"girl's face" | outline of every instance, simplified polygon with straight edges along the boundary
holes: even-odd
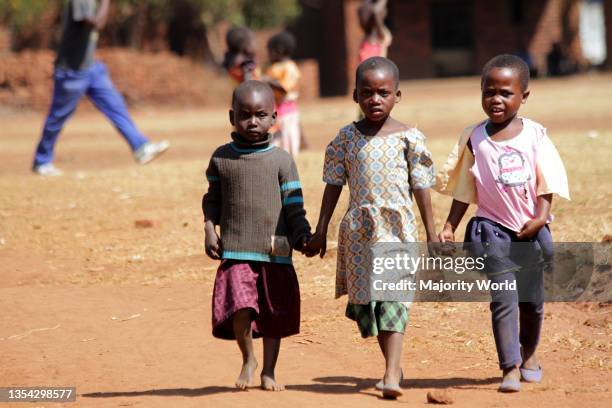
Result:
[[[356,103],[358,103],[365,117],[371,122],[377,122],[384,121],[390,114],[395,104],[399,102],[401,98],[401,92],[397,88],[395,79],[392,73],[385,69],[371,69],[364,72],[362,77],[354,91],[353,98]]]
[[[492,68],[483,80],[482,85],[482,107],[492,123],[501,124],[508,122],[515,118],[522,104],[526,102],[530,91],[521,89],[521,83],[518,72],[513,68]]]

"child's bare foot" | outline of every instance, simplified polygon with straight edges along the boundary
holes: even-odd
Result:
[[[262,371],[261,376],[261,387],[263,390],[270,391],[282,391],[285,389],[284,385],[278,384],[275,379],[274,374],[264,374]]]
[[[254,358],[246,361],[243,365],[239,376],[234,385],[239,389],[246,390],[250,384],[254,373],[257,367],[257,362]]]

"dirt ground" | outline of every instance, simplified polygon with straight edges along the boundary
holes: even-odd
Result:
[[[157,161],[142,167],[135,165],[124,142],[98,112],[82,109],[68,124],[57,147],[56,165],[67,172],[62,178],[42,179],[31,175],[29,167],[45,113],[1,113],[0,128],[0,386],[76,386],[78,395],[76,404],[17,404],[13,406],[119,407],[351,406],[356,407],[394,404],[380,399],[373,387],[384,368],[375,340],[361,340],[354,324],[342,316],[346,299],[333,300],[335,256],[333,248],[324,260],[295,257],[302,293],[302,333],[283,341],[276,377],[288,386],[283,393],[267,393],[255,387],[241,393],[232,388],[241,364],[235,343],[214,339],[211,334],[211,295],[216,263],[207,259],[202,250],[203,233],[200,201],[206,185],[203,175],[212,149],[228,140],[227,108],[141,109],[133,112],[137,125],[153,139],[170,139],[173,148]],[[580,407],[603,406],[611,399],[612,308],[599,304],[547,304],[540,353],[545,376],[542,385],[527,384],[519,395],[497,394],[499,377],[487,303],[418,303],[412,307],[402,360],[405,394],[396,403],[405,406],[424,406],[428,390],[448,389],[458,407]],[[531,98],[521,113],[546,125],[569,170],[572,202],[555,201],[553,208],[556,218],[552,228],[556,241],[599,241],[612,231],[611,149],[612,121],[609,110],[612,97],[612,75],[595,75],[533,82]],[[402,82],[404,97],[393,116],[418,126],[426,135],[437,166],[445,157],[463,127],[482,118],[477,78]],[[309,219],[315,224],[323,188],[320,178],[324,147],[339,128],[353,119],[358,109],[347,97],[304,103],[301,108],[310,149],[298,158]],[[450,205],[449,199],[433,193],[436,223],[440,227]],[[329,234],[333,242],[347,196],[346,191]],[[151,228],[136,228],[135,220],[152,220]]]

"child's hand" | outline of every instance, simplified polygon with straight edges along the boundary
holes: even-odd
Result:
[[[454,247],[455,246],[451,244],[455,242],[454,233],[452,227],[449,223],[446,223],[442,231],[438,235],[438,243],[434,245],[428,245],[429,252],[432,253],[432,246],[433,246],[433,255],[438,256],[452,256]]]
[[[452,226],[448,223],[446,223],[443,229],[438,235],[439,242],[443,243],[446,242],[455,242],[454,232],[453,231]]]
[[[213,259],[217,260],[221,259],[222,250],[221,241],[214,227],[214,225],[212,226],[207,223],[205,229],[205,251],[208,256]]]
[[[427,238],[427,246],[430,256],[437,256],[441,254],[442,254],[442,246],[441,246],[439,237],[433,234]]]
[[[306,245],[307,251],[312,254],[311,256],[318,254],[320,254],[320,258],[324,257],[326,250],[326,234],[316,232],[309,241]]]
[[[538,219],[540,218],[536,218],[530,220],[525,223],[523,227],[519,233],[517,233],[517,238],[522,239],[529,239],[536,235],[541,228],[546,224],[546,220]]]
[[[309,240],[311,239],[312,235],[307,235],[309,236],[304,236],[300,238],[300,240],[296,243],[295,248],[297,250],[302,253],[306,256],[308,257],[312,257],[318,253],[307,246]]]

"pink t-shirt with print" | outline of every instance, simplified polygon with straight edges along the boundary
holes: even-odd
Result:
[[[540,125],[527,119],[523,118],[523,128],[520,134],[509,140],[499,142],[493,141],[486,133],[486,122],[476,128],[470,138],[475,161],[470,171],[474,177],[477,194],[478,206],[476,216],[484,217],[493,220],[514,231],[520,231],[527,221],[534,218],[536,214],[538,183],[538,176],[541,172],[540,166],[551,165],[547,161],[548,152],[552,149],[558,157],[556,149],[546,134],[545,129]]]

